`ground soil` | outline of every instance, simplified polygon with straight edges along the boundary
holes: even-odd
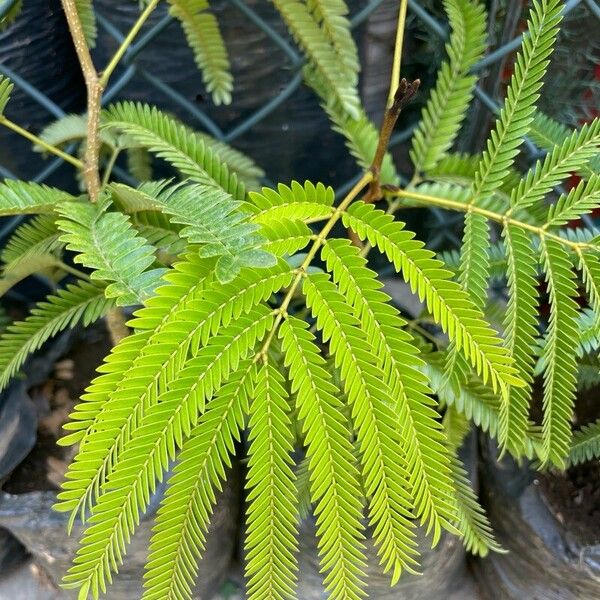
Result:
[[[42,384],[29,389],[29,394],[38,412],[38,437],[36,445],[27,457],[15,470],[1,488],[8,493],[17,494],[37,491],[58,490],[65,471],[73,457],[75,448],[58,446],[56,442],[64,433],[62,427],[79,398],[95,375],[95,369],[110,350],[111,344],[103,325],[98,325],[82,333],[68,353],[57,361],[49,378]]]
[[[540,475],[539,479],[540,489],[550,508],[556,517],[582,545],[593,545],[600,544],[600,461],[594,460],[569,469],[564,473],[552,471]],[[600,389],[596,388],[583,393],[578,394],[575,411],[576,415],[575,427],[595,421],[600,415]]]
[[[600,463],[596,460],[571,468],[564,473],[552,472],[540,475],[539,482],[541,491],[554,515],[569,531],[572,536],[583,545],[593,545],[600,544]]]

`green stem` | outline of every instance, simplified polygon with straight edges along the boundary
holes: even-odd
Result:
[[[467,213],[468,212],[479,214],[493,221],[503,224],[510,224],[533,233],[542,238],[551,239],[571,248],[577,252],[582,248],[592,246],[584,242],[574,242],[554,234],[548,232],[545,228],[536,226],[513,218],[504,213],[497,213],[477,206],[472,204],[428,195],[406,190],[392,191],[393,196],[415,200],[423,204],[437,206],[448,209]]]
[[[75,276],[86,281],[90,281],[90,277],[85,273],[61,261],[59,266],[62,270]]]
[[[399,8],[398,20],[394,50],[394,54],[389,92],[387,104],[388,109],[393,105],[395,95],[400,83],[401,61],[402,57],[403,41],[408,0],[401,0]]]
[[[424,328],[420,326],[415,320],[407,322],[407,328],[411,329],[430,341],[439,349],[440,345],[440,340],[436,336],[432,334]]]
[[[104,70],[99,81],[102,88],[105,88],[112,74],[137,35],[151,14],[155,10],[160,0],[151,0],[136,21],[129,32],[124,39],[114,55]]]
[[[42,148],[46,151],[59,157],[79,169],[83,169],[84,166],[82,161],[73,156],[46,142],[38,137],[10,120],[4,116],[0,116],[0,124],[15,132],[36,145]]]
[[[109,182],[111,174],[117,159],[120,153],[120,148],[114,148],[114,149],[105,168],[102,184],[103,189]]]

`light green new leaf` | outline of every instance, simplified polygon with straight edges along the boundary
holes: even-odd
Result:
[[[255,368],[251,361],[245,361],[216,395],[183,445],[169,482],[169,486],[157,514],[144,579],[144,590],[143,600],[162,600],[166,598],[192,600],[198,562],[205,548],[205,541],[213,510],[218,498],[216,493],[222,489],[222,484],[232,463],[231,456],[244,424],[244,416],[248,411],[248,398],[251,391]]]
[[[64,289],[37,304],[25,320],[9,325],[0,339],[0,389],[4,389],[8,383],[32,353],[41,347],[43,343],[66,329],[72,328],[81,323],[87,327],[113,307],[113,302],[105,297],[103,284],[93,284],[82,281],[76,285],[70,284]]]
[[[137,435],[122,447],[118,461],[114,465],[109,477],[100,488],[100,493],[91,511],[90,523],[85,529],[73,565],[63,580],[65,586],[91,590],[96,598],[98,589],[102,589],[122,562],[130,538],[139,523],[139,514],[148,508],[151,496],[184,442],[196,425],[209,400],[239,367],[273,323],[273,313],[264,307],[257,307],[247,316],[236,320],[219,336],[213,339],[185,364],[177,379],[167,389],[163,389],[157,402],[142,413],[137,424]],[[82,446],[92,457],[97,451],[89,438]],[[105,436],[99,434],[99,449],[106,447]]]
[[[458,518],[452,491],[453,487],[450,475],[450,458],[435,401],[427,384],[427,380],[420,370],[421,360],[409,334],[404,331],[406,324],[397,311],[389,302],[390,298],[378,289],[383,286],[377,279],[376,273],[366,268],[366,260],[359,256],[359,250],[347,240],[334,239],[328,241],[323,249],[322,256],[338,287],[368,335],[367,339],[373,348],[377,366],[383,371],[384,383],[388,385],[396,402],[398,425],[402,432],[400,444],[407,461],[407,469],[411,474],[409,483],[415,502],[415,513],[429,530],[433,531],[433,538],[437,540],[443,527],[455,531],[451,523]]]
[[[577,304],[574,299],[577,295],[577,288],[571,259],[563,247],[553,240],[542,240],[542,256],[550,303],[550,316],[542,358],[544,372],[543,417],[543,448],[542,463],[563,467],[569,451],[572,434],[571,427],[577,381],[577,371],[576,354],[573,347],[573,340],[577,339]]]
[[[384,572],[392,571],[392,581],[397,581],[402,571],[406,570],[414,572],[416,565],[416,548],[411,497],[407,490],[409,477],[405,458],[400,450],[400,435],[391,389],[385,384],[382,370],[372,361],[373,349],[352,310],[325,273],[310,274],[304,281],[303,292],[325,342],[329,342],[329,346],[341,375],[352,412],[352,418],[361,458],[363,483],[369,502],[368,513],[379,558]]]
[[[294,436],[292,432],[284,378],[272,364],[265,363],[259,369],[251,396],[249,411],[250,440],[247,481],[247,526],[244,544],[245,556],[246,591],[249,600],[283,600],[294,597],[297,575],[297,502],[292,456]],[[269,510],[264,510],[265,505],[269,506]]]
[[[355,464],[351,443],[344,433],[346,422],[342,409],[339,390],[329,379],[329,375],[325,369],[325,361],[314,341],[314,336],[307,331],[308,324],[294,317],[289,317],[281,326],[280,335],[285,356],[285,365],[290,369],[291,391],[296,394],[298,417],[302,420],[307,448],[307,466],[310,479],[310,497],[315,506],[318,543],[321,563],[329,566],[325,581],[326,589],[332,593],[335,589],[340,597],[349,599],[362,597],[364,585],[363,533],[361,496],[358,471]]]
[[[546,155],[543,163],[539,162],[532,168],[513,191],[511,195],[511,206],[513,211],[524,209],[541,202],[545,195],[598,153],[600,149],[600,119],[595,119],[592,123],[584,125],[581,130],[575,131],[551,152]],[[597,187],[598,176],[594,185]]]
[[[483,316],[460,286],[452,280],[452,273],[444,268],[431,251],[425,249],[423,243],[414,239],[414,233],[404,229],[404,224],[370,205],[356,201],[343,216],[344,225],[353,229],[362,240],[366,239],[386,255],[420,299],[425,301],[427,309],[475,369],[485,382],[489,381],[494,389],[506,393],[506,385],[524,385],[517,376],[510,357],[502,346],[500,338],[484,320]]]
[[[324,219],[330,217],[332,213],[335,196],[333,188],[325,186],[321,183],[315,185],[308,181],[302,185],[296,181],[292,181],[290,185],[278,184],[277,190],[264,187],[260,192],[250,192],[249,196],[252,203],[250,209],[253,213],[251,222],[263,224],[276,223],[282,219],[310,222]]]
[[[507,395],[501,402],[499,439],[501,446],[506,447],[517,454],[522,450],[528,425],[531,392],[533,380],[535,339],[538,333],[538,285],[536,264],[531,260],[534,251],[530,237],[522,229],[508,224],[503,230],[507,259],[507,272],[509,291],[509,298],[504,322],[505,330],[505,345],[513,359],[521,379],[526,383],[525,387],[510,387]]]
[[[505,103],[496,122],[496,126],[489,139],[471,190],[470,205],[484,207],[509,174],[510,169],[529,130],[542,82],[557,35],[561,18],[562,4],[561,0],[542,0],[533,4],[529,17],[527,34],[523,39],[521,51],[517,55],[514,72],[507,90]],[[465,220],[459,275],[459,280],[478,308],[482,309],[486,302],[489,274],[489,228],[486,216],[468,210]],[[453,348],[449,355],[448,372],[449,382],[464,378],[464,369]]]

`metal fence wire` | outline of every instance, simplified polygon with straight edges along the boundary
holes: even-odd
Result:
[[[240,13],[242,17],[262,32],[285,60],[284,71],[288,80],[264,104],[241,120],[224,128],[201,104],[191,101],[156,73],[157,61],[143,61],[144,55],[160,35],[169,30],[173,25],[174,18],[167,13],[145,28],[124,56],[118,75],[105,92],[103,100],[105,104],[127,97],[126,88],[134,78],[141,78],[146,86],[144,94],[152,90],[167,98],[170,104],[177,107],[177,114],[190,125],[234,146],[241,137],[251,132],[268,118],[301,88],[304,59],[291,41],[281,34],[257,12],[256,5],[242,0],[222,0]],[[48,123],[65,115],[65,111],[55,102],[18,73],[10,69],[0,56],[0,73],[12,79],[16,87],[38,105],[47,115]],[[431,34],[443,42],[449,36],[448,24],[434,16],[418,0],[408,0],[409,14]],[[495,65],[501,64],[519,48],[522,39],[519,35],[486,55],[472,70],[482,76]],[[448,217],[434,208],[432,217],[447,226],[439,227],[439,236],[428,241],[434,248],[448,242],[458,243],[456,228],[448,227]],[[351,25],[354,30],[367,21],[374,11],[392,0],[371,0],[360,3],[351,18]],[[102,33],[108,35],[118,45],[126,34],[108,15],[98,15],[98,25]],[[564,14],[570,13],[578,7],[584,7],[600,26],[600,5],[594,0],[570,0],[565,3]],[[475,89],[475,96],[488,111],[495,113],[499,112],[501,98],[493,97],[479,85]],[[45,182],[61,165],[61,159],[55,159],[48,162],[32,179],[37,182]],[[532,141],[526,140],[526,159],[530,165],[544,154]],[[414,125],[395,133],[391,141],[392,148],[403,143],[411,137]],[[0,244],[16,227],[21,219],[13,218],[0,226]],[[16,4],[16,0],[0,0],[0,18]],[[343,195],[356,180],[352,179],[338,186],[337,193]],[[11,178],[19,176],[0,164],[0,177]],[[125,171],[115,170],[116,176],[127,179]],[[166,68],[179,69],[178,65],[166,65]],[[397,0],[393,0],[392,4],[397,7]]]

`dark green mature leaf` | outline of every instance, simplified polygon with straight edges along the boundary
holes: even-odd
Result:
[[[356,88],[356,77],[348,77],[348,69],[341,65],[338,53],[332,42],[311,13],[308,5],[297,0],[271,0],[281,14],[293,36],[305,52],[311,64],[315,68],[339,103],[351,117],[358,118],[360,102]]]
[[[59,205],[56,210],[62,217],[56,222],[62,234],[61,239],[69,249],[77,253],[75,261],[93,270],[90,278],[110,282],[105,291],[107,298],[116,298],[117,304],[122,306],[142,303],[153,294],[165,270],[158,268],[148,269],[154,262],[155,248],[149,245],[132,227],[128,218],[121,213],[107,212],[108,205],[105,201],[98,204],[70,202]]]
[[[40,184],[7,179],[0,184],[0,216],[5,216],[21,214],[29,214],[52,213],[58,205],[60,203],[73,198],[70,194],[61,190]]]
[[[221,35],[218,22],[215,16],[209,12],[209,2],[205,0],[168,0],[171,5],[170,13],[180,21],[186,36],[189,46],[193,49],[196,63],[198,67],[202,72],[203,80],[207,90],[211,94],[215,104],[230,104],[233,85],[233,78],[230,72],[230,64],[225,45]]]
[[[244,200],[246,195],[245,187],[236,174],[230,171],[228,166],[215,150],[193,131],[175,119],[163,113],[156,108],[140,103],[126,102],[113,105],[104,112],[102,122],[104,127],[116,128],[126,134],[137,145],[147,149],[174,166],[184,175],[207,186],[222,189],[238,200]]]
[[[113,305],[113,301],[105,297],[105,287],[102,283],[94,284],[82,281],[75,285],[71,284],[32,309],[31,315],[24,320],[10,325],[0,339],[0,389],[4,389],[12,377],[16,374],[27,358],[45,342],[63,330],[75,327],[79,323],[88,326],[107,312]]]
[[[441,66],[436,85],[426,106],[422,112],[421,119],[413,137],[411,153],[411,158],[416,171],[430,171],[450,148],[465,116],[472,97],[476,76],[469,74],[470,69],[482,55],[485,49],[485,36],[486,14],[483,6],[470,0],[445,0],[444,5],[449,18],[452,33],[446,47],[448,58]]]

